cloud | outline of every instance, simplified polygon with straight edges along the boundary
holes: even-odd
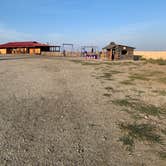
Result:
[[[156,21],[158,22],[151,21],[147,22],[141,22],[133,24],[129,24],[114,28],[114,29],[109,30],[109,29],[104,32],[103,31],[97,32],[96,32],[88,37],[87,40],[89,43],[93,43],[101,48],[112,41],[123,44],[133,46],[140,50],[166,50],[166,35],[165,33],[163,34],[166,28],[166,24],[162,23],[164,22]]]
[[[15,30],[6,28],[2,23],[0,26],[0,42],[3,43],[1,42],[14,41],[27,40],[31,40],[33,39],[33,35],[31,34],[26,33],[22,32],[19,32]]]
[[[151,21],[153,22],[143,22],[132,24],[130,24],[114,28],[114,29],[108,29],[95,30],[90,32],[84,31],[78,34],[77,32],[67,33],[60,33],[52,32],[40,34],[38,32],[34,33],[22,32],[11,28],[7,28],[4,24],[0,23],[0,43],[2,43],[12,41],[40,41],[45,43],[48,42],[51,44],[55,44],[60,45],[63,43],[74,43],[77,48],[82,45],[95,45],[101,48],[107,44],[112,41],[123,44],[133,46],[140,50],[166,50],[166,35],[165,33],[163,34],[166,28],[166,24],[159,22],[155,22]]]
[[[0,43],[8,42],[13,41],[39,41],[44,42],[55,43],[59,44],[60,43],[64,40],[65,40],[62,34],[55,33],[51,33],[43,34],[42,35],[37,33],[33,34],[31,33],[21,32],[14,29],[8,28],[4,25],[5,24],[0,23]]]

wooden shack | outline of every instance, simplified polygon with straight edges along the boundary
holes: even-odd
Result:
[[[105,55],[105,58],[111,60],[129,59],[133,59],[134,51],[135,48],[133,47],[128,46],[124,45],[117,44],[113,42],[110,43],[110,44],[103,48],[103,51]]]

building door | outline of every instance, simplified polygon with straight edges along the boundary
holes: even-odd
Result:
[[[115,49],[112,49],[112,59],[114,62],[115,58]]]
[[[12,54],[12,49],[11,48],[7,48],[7,54]]]

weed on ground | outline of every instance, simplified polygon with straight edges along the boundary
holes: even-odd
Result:
[[[164,84],[166,84],[166,77],[161,77],[163,78],[159,78],[158,81]]]
[[[138,112],[148,115],[157,116],[159,117],[160,115],[164,115],[166,114],[166,110],[162,107],[158,107],[154,105],[150,104],[147,104],[143,102],[130,99],[119,99],[112,101],[112,102],[117,105],[122,106],[128,107],[133,109],[137,112]]]
[[[121,130],[125,133],[119,140],[123,143],[123,145],[127,146],[127,149],[130,150],[132,149],[136,140],[139,141],[146,141],[150,143],[155,143],[162,144],[162,140],[160,135],[156,133],[156,126],[149,124],[139,124],[135,123],[131,124],[127,123],[120,123],[119,126]]]
[[[162,96],[166,96],[166,91],[164,90],[154,90],[153,92],[158,94]]]
[[[148,63],[149,63],[161,65],[166,65],[166,60],[161,59],[153,60],[155,59],[150,59],[145,61]]]
[[[148,78],[146,78],[148,77],[142,74],[135,74],[137,73],[131,75],[128,77],[132,80],[138,80],[149,81],[151,79]]]
[[[162,160],[166,160],[166,149],[165,151],[161,151],[159,152],[159,156]]]
[[[133,80],[129,79],[131,80],[125,80],[120,82],[121,84],[126,85],[134,85]]]

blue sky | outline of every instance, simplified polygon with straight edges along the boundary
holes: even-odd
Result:
[[[101,47],[112,41],[133,46],[134,46],[138,49],[147,50],[166,50],[166,1],[164,0],[1,0],[0,29],[0,43],[11,41],[19,41],[34,40],[59,44],[66,42],[78,45],[97,45]]]

